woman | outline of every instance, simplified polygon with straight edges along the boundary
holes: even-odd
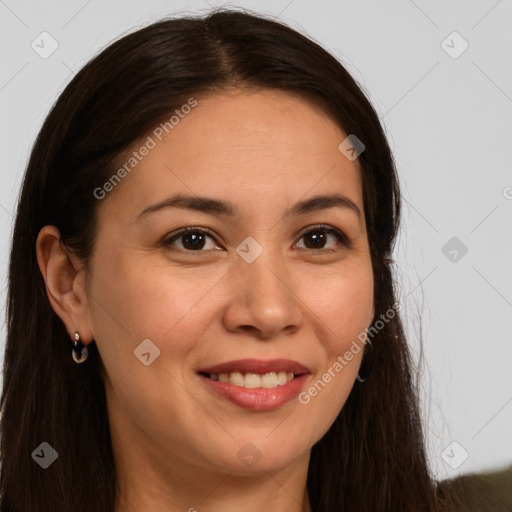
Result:
[[[340,63],[314,42],[281,23],[243,12],[218,10],[206,16],[164,20],[121,38],[88,63],[65,89],[45,121],[32,152],[19,200],[9,270],[8,326],[2,406],[2,472],[0,488],[2,512],[61,510],[119,512],[178,510],[248,510],[326,511],[345,510],[374,511],[448,510],[455,498],[438,491],[428,469],[412,366],[394,293],[390,255],[399,225],[400,195],[393,159],[378,117],[364,94]]]

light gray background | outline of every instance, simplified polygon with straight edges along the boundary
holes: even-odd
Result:
[[[382,119],[397,161],[404,198],[404,222],[395,256],[408,333],[417,356],[419,335],[423,336],[426,362],[422,381],[423,407],[430,458],[439,478],[512,464],[512,177],[510,157],[512,138],[512,1],[328,1],[285,0],[235,3],[258,12],[272,14],[310,36],[336,55],[365,89]],[[0,206],[0,279],[2,286],[0,300],[5,318],[6,271],[14,208],[31,145],[51,105],[77,70],[116,37],[170,14],[203,12],[222,3],[212,1],[115,1],[81,0],[44,2],[0,0],[1,67],[0,86],[1,131]],[[58,42],[58,49],[47,59],[41,58],[30,45],[45,30]],[[464,256],[458,247],[441,251],[452,237],[457,237],[469,250]],[[470,47],[455,59],[445,51],[458,53],[465,43],[451,32],[457,31]],[[3,358],[6,330],[4,320],[0,334],[0,350]]]

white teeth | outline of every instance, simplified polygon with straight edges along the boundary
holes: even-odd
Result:
[[[247,373],[245,376],[245,387],[248,388],[257,388],[262,387],[261,382],[261,378],[259,374],[251,373]],[[236,384],[231,378],[230,381],[231,383],[236,385],[240,385],[241,384]]]
[[[234,385],[244,387],[244,377],[242,373],[240,372],[232,372],[229,376],[229,382],[230,382]]]
[[[266,374],[261,377],[261,387],[266,388],[274,388],[278,386],[278,381],[277,376],[275,372],[271,372]]]
[[[287,373],[283,371],[280,371],[277,375],[278,385],[282,385],[286,384],[287,380]]]
[[[236,386],[248,388],[252,389],[257,388],[264,388],[269,389],[284,385],[294,379],[294,373],[281,371],[279,372],[272,372],[262,375],[255,373],[248,373],[244,375],[242,372],[220,373],[210,373],[209,376],[212,380],[217,380],[226,383],[230,383]]]

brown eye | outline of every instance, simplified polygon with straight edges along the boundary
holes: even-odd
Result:
[[[350,243],[345,234],[333,228],[321,226],[314,226],[300,236],[305,240],[305,249],[312,250],[325,250],[325,246],[329,240],[329,234],[344,246],[350,247]],[[336,248],[334,245],[332,249]]]
[[[181,246],[177,248],[186,251],[200,251],[205,252],[203,250],[207,244],[207,238],[214,240],[207,230],[189,227],[177,233],[167,240],[163,242],[163,246],[173,246],[177,240],[181,242]],[[214,243],[212,247],[206,249],[213,249],[217,246]]]

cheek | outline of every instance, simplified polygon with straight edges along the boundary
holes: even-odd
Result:
[[[317,290],[314,294],[312,300],[312,309],[325,326],[325,347],[330,356],[339,355],[346,350],[353,340],[363,339],[357,337],[369,327],[373,317],[374,298],[373,291],[373,276],[370,265],[354,267],[341,275],[334,274],[327,280],[321,280],[323,287],[311,288]]]
[[[176,411],[193,411],[196,415],[195,403],[181,385],[187,378],[186,371],[189,365],[189,355],[196,349],[210,317],[206,317],[209,293],[214,293],[219,277],[213,278],[191,270],[180,273],[159,265],[149,266],[137,258],[119,258],[97,268],[93,293],[98,298],[93,307],[94,316],[93,321],[96,342],[107,373],[110,389],[115,389],[116,404],[111,407],[119,414],[119,402],[137,425],[150,431],[153,438],[164,438],[170,434],[166,429],[170,422],[177,424],[187,421],[187,413],[177,418]],[[140,346],[150,353],[151,364],[146,366],[136,357]],[[148,338],[160,352],[150,344],[140,345]],[[155,423],[147,426],[147,418],[155,418]],[[175,435],[187,429],[182,426]]]
[[[220,276],[204,272],[190,267],[179,271],[162,265],[148,265],[142,257],[121,257],[106,259],[95,270],[95,278],[91,293],[96,299],[92,301],[93,323],[97,343],[102,345],[102,355],[112,360],[115,355],[116,364],[125,358],[131,363],[132,353],[143,340],[149,339],[170,356],[169,363],[178,362],[177,355],[181,358],[191,349],[204,331],[207,311]]]
[[[321,292],[320,286],[311,298],[311,309],[317,318],[322,332],[318,337],[322,340],[322,348],[324,352],[324,363],[299,401],[307,407],[311,408],[311,414],[318,418],[322,418],[323,429],[327,430],[343,406],[354,384],[361,362],[364,350],[363,340],[365,331],[370,325],[373,318],[373,275],[370,266],[352,267],[352,271],[327,280],[316,280],[325,284]]]

